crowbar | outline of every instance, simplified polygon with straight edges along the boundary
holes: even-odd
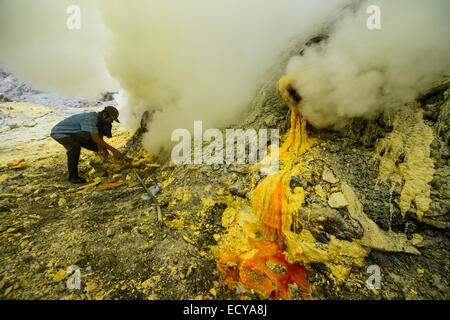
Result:
[[[155,197],[154,196],[148,189],[136,171],[133,169],[134,172],[136,176],[146,192],[152,200],[156,207],[157,211],[158,226],[161,230],[164,224],[162,218],[161,210]]]

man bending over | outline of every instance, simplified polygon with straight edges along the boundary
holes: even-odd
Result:
[[[67,162],[69,174],[69,180],[73,183],[85,183],[86,180],[78,176],[78,164],[80,155],[81,147],[98,153],[99,155],[107,157],[109,154],[108,150],[111,151],[116,159],[122,159],[124,155],[116,149],[103,141],[103,136],[112,137],[111,131],[113,121],[120,122],[118,119],[119,113],[115,107],[107,106],[100,112],[91,112],[73,115],[61,121],[52,128],[50,136],[65,147],[67,151]]]

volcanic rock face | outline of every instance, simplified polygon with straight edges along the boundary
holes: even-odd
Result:
[[[416,101],[388,114],[380,115],[375,121],[355,120],[340,131],[344,139],[352,137],[364,146],[370,149],[374,148],[374,159],[380,164],[379,179],[389,182],[390,204],[391,217],[399,207],[403,217],[407,214],[435,227],[444,229],[449,227],[449,218],[447,214],[449,210],[448,193],[449,187],[444,181],[448,174],[448,151],[449,137],[448,133],[449,119],[449,105],[448,94],[449,79],[446,75],[436,83],[434,87]],[[384,183],[379,183],[379,187],[383,188]]]
[[[259,279],[257,283],[263,283],[269,279],[276,285],[277,277],[269,270],[258,264],[259,254],[263,254],[262,242],[271,239],[276,243],[284,243],[288,260],[284,264],[295,262],[308,266],[325,265],[330,271],[327,277],[332,277],[337,285],[344,283],[355,266],[361,270],[373,250],[421,255],[418,249],[423,240],[423,235],[414,232],[418,230],[418,224],[404,215],[413,204],[426,213],[423,222],[430,222],[427,218],[432,201],[429,190],[434,171],[434,163],[430,156],[430,146],[433,136],[432,129],[422,119],[422,106],[418,103],[412,103],[397,109],[390,124],[388,115],[380,118],[388,123],[379,127],[380,119],[368,121],[361,127],[349,125],[343,129],[341,133],[310,129],[309,139],[301,128],[298,132],[294,126],[302,128],[295,116],[293,105],[301,100],[292,98],[289,82],[295,80],[286,78],[279,81],[279,93],[291,110],[291,127],[283,139],[284,143],[280,150],[281,172],[276,174],[279,178],[267,177],[250,191],[251,209],[241,210],[238,205],[229,204],[234,208],[234,226],[227,222],[228,234],[219,245],[218,266],[225,276],[229,287],[238,286],[255,290],[265,297],[271,292],[272,298],[279,297],[279,288],[267,286],[262,287],[248,281],[249,273]],[[445,223],[432,221],[432,225],[445,227]],[[293,146],[310,145],[300,151]],[[383,175],[389,173],[390,180],[388,185]],[[392,161],[389,154],[397,153]],[[400,177],[395,180],[394,171]],[[257,107],[264,106],[264,100]],[[354,130],[361,130],[357,135]]]
[[[313,234],[317,240],[324,239],[329,240],[329,236],[332,235],[338,239],[351,241],[353,239],[360,239],[363,234],[362,228],[358,222],[350,217],[343,215],[340,211],[333,209],[329,206],[325,206],[316,202],[303,210],[307,211],[302,214],[304,222],[301,223],[311,227],[309,230],[313,232],[315,226],[320,226],[323,231],[316,234],[314,233]],[[305,219],[309,217],[309,222]]]

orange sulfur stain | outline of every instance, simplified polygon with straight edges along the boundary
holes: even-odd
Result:
[[[24,161],[24,158],[21,158],[21,159],[14,161],[11,166],[15,166],[19,164]]]
[[[122,184],[123,182],[123,180],[118,180],[120,181],[116,181],[107,183],[100,185],[98,189],[101,190],[103,190],[113,188],[117,186]]]
[[[262,215],[263,230],[263,234],[273,239],[273,241],[276,234],[279,242],[282,241],[282,235],[281,231],[282,227],[282,207],[283,187],[281,183],[282,182],[278,182],[272,193],[268,195],[269,199],[266,210]]]
[[[271,299],[293,299],[292,294],[289,289],[289,284],[295,284],[302,299],[308,299],[310,291],[309,285],[305,277],[308,272],[303,266],[287,262],[283,247],[283,216],[290,213],[287,204],[290,193],[289,185],[290,175],[288,171],[282,171],[277,174],[269,176],[257,187],[251,201],[252,209],[260,219],[262,223],[262,239],[254,239],[249,237],[247,241],[250,249],[239,255],[234,254],[228,250],[222,250],[219,255],[218,269],[225,275],[225,283],[231,288],[238,283],[245,288],[253,290],[263,297]]]
[[[296,284],[300,290],[302,299],[308,299],[309,286],[305,276],[307,272],[305,268],[295,264],[291,264],[287,262],[281,246],[276,242],[264,240],[250,240],[252,248],[258,250],[251,259],[240,261],[237,267],[222,268],[222,272],[226,275],[225,282],[230,288],[234,285],[238,283],[247,289],[252,289],[263,297],[271,299],[293,299],[292,295],[289,289],[289,284]],[[271,268],[270,266],[276,266]]]

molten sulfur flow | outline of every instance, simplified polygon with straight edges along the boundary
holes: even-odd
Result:
[[[292,193],[289,184],[292,175],[301,168],[301,164],[294,165],[296,157],[312,145],[312,141],[308,138],[306,130],[306,122],[299,114],[295,106],[286,96],[283,91],[290,80],[282,77],[278,85],[278,92],[283,99],[291,108],[291,126],[279,151],[280,161],[282,165],[277,173],[268,176],[253,190],[249,208],[244,209],[238,207],[236,215],[242,222],[242,234],[231,235],[227,240],[227,244],[223,243],[218,253],[218,268],[223,274],[225,278],[224,282],[231,288],[239,284],[247,290],[252,290],[265,298],[278,299],[292,299],[298,297],[306,300],[311,292],[306,277],[307,271],[305,267],[287,261],[284,246],[283,235],[286,230],[291,230],[292,223],[304,198],[304,190],[298,186]]]

